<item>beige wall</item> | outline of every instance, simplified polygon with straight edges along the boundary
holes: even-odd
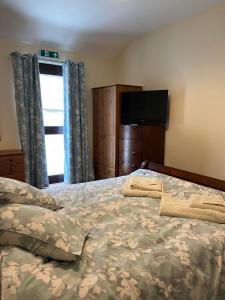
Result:
[[[145,89],[168,89],[171,97],[169,128],[166,133],[165,161],[168,165],[218,178],[225,179],[225,5],[220,5],[206,12],[172,25],[157,30],[129,44],[117,59],[117,80],[125,83],[143,85]]]
[[[20,147],[19,142],[15,108],[14,97],[13,75],[12,70],[10,53],[14,51],[19,51],[22,53],[38,53],[38,49],[58,50],[62,59],[71,59],[77,62],[81,61],[85,61],[86,73],[87,98],[88,114],[89,137],[91,149],[92,147],[92,105],[91,88],[96,86],[107,85],[111,84],[115,77],[114,70],[114,66],[112,58],[108,58],[104,57],[87,55],[81,55],[77,53],[67,52],[55,49],[51,49],[51,47],[35,45],[31,45],[20,43],[4,40],[0,40],[0,47],[1,51],[0,60],[0,137],[1,135],[0,144],[0,150],[7,149],[17,149]]]
[[[143,85],[145,89],[164,89],[168,87],[171,99],[169,128],[166,133],[166,142],[165,161],[168,165],[218,178],[225,179],[225,63],[225,5],[219,5],[206,12],[172,25],[157,30],[129,44],[123,52],[116,59],[59,51],[63,59],[68,58],[78,61],[84,61],[86,65],[88,101],[88,119],[90,144],[92,145],[92,111],[91,88],[95,86],[107,85],[115,83],[122,83]],[[1,51],[0,60],[0,149],[19,148],[14,99],[13,78],[11,65],[10,52],[14,51],[27,52],[36,52],[41,48],[52,49],[38,45],[29,45],[0,39],[0,47]]]

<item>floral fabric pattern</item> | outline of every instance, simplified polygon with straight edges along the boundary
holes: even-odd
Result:
[[[19,132],[21,147],[25,154],[25,166],[26,182],[39,188],[43,188],[48,186],[49,182],[48,183],[47,169],[45,148],[44,131],[41,96],[38,59],[36,55],[26,54],[22,55],[15,51],[12,55],[12,60],[14,76],[15,96],[16,108]]]
[[[79,63],[77,64],[67,59],[63,66],[64,88],[64,146],[65,150],[64,169],[64,181],[67,183],[74,183],[85,182],[93,180],[93,168],[90,161],[88,144],[87,121],[86,103],[85,82],[85,76],[84,63]]]
[[[5,246],[5,245],[18,246],[36,254],[42,256],[58,260],[72,261],[76,260],[81,253],[86,235],[76,222],[76,219],[69,216],[63,216],[47,209],[35,206],[18,204],[11,204],[7,205],[0,205],[0,245]]]
[[[14,203],[31,205],[43,207],[53,210],[56,210],[62,208],[56,201],[54,197],[49,193],[44,191],[42,191],[26,183],[11,179],[2,177],[0,177],[0,203],[5,204],[10,203]]]
[[[87,183],[51,187],[47,190],[60,200],[65,207],[56,214],[64,216],[68,215],[77,222],[84,230],[91,231],[84,245],[80,261],[73,263],[63,263],[55,261],[50,261],[34,256],[26,251],[14,247],[10,248],[4,247],[1,252],[2,258],[2,300],[15,300],[32,298],[38,300],[62,299],[67,300],[82,299],[95,300],[117,299],[192,300],[224,300],[225,288],[225,225],[192,219],[161,217],[158,213],[160,200],[146,197],[123,197],[121,193],[126,177],[110,179]],[[193,193],[198,194],[221,194],[225,200],[225,193],[216,190],[207,188],[168,176],[145,170],[137,170],[134,175],[159,177],[163,180],[164,191],[170,193],[178,199],[188,198]]]

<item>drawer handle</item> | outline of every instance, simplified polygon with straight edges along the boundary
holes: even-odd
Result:
[[[133,152],[130,153],[135,154],[137,153],[133,151]]]

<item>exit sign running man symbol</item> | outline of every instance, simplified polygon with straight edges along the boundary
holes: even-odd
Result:
[[[58,52],[45,50],[40,50],[40,56],[45,57],[53,58],[58,59],[59,57],[59,56]]]

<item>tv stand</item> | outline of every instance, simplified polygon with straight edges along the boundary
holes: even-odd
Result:
[[[165,125],[141,125],[131,124],[129,125],[120,125],[120,130],[119,153],[119,175],[121,176],[126,175],[134,171],[140,167],[142,161],[147,160],[160,164],[164,164],[164,158],[165,136]]]

